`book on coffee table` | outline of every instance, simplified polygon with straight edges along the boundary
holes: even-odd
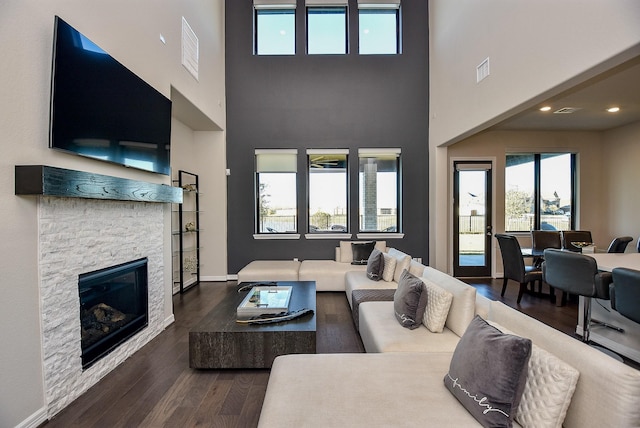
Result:
[[[289,311],[289,303],[291,296],[292,286],[253,286],[237,308],[237,317],[243,318],[266,314],[276,314]]]

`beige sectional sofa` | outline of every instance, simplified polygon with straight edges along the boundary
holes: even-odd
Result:
[[[530,359],[528,381],[535,387],[524,392],[534,396],[518,409],[524,420],[514,422],[514,426],[617,427],[640,427],[640,407],[637,403],[640,392],[640,372],[595,349],[503,304],[476,294],[475,288],[437,270],[412,262],[409,268],[415,275],[438,285],[453,295],[443,333],[433,333],[423,326],[410,330],[402,327],[395,319],[393,301],[365,302],[359,304],[359,328],[367,354],[328,354],[279,356],[273,364],[259,423],[261,428],[298,426],[305,427],[467,427],[480,425],[445,386],[443,380],[448,371],[456,347],[474,316],[478,315],[507,329],[515,335],[529,338],[539,350],[535,365]],[[535,386],[560,375],[568,365],[580,373],[573,394]],[[347,271],[344,278],[347,297],[352,290],[370,287],[397,287],[397,282],[369,281],[362,271]],[[552,420],[550,413],[566,410],[564,423]],[[563,409],[547,395],[555,393],[554,400],[561,399]],[[521,410],[533,402],[535,411],[529,408]]]
[[[316,291],[345,291],[347,274],[351,272],[357,273],[356,278],[360,277],[370,282],[375,283],[366,278],[366,265],[352,265],[351,241],[342,241],[339,246],[335,248],[335,260],[305,260],[301,262],[292,260],[262,260],[252,261],[238,272],[238,282],[265,281],[316,281]],[[377,241],[375,247],[383,251],[392,253],[397,250],[386,248],[386,241]],[[385,288],[393,288],[398,284],[385,284]],[[410,262],[410,256],[402,254],[406,256]]]

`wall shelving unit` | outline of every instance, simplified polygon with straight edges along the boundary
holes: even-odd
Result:
[[[172,210],[173,282],[173,293],[183,293],[200,283],[200,213],[199,197],[200,198],[198,175],[179,169],[177,180],[174,180],[183,191],[183,204],[176,204]]]

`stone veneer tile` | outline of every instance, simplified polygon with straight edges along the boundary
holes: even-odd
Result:
[[[163,231],[164,227],[163,204],[152,203],[48,197],[40,197],[38,207],[40,292],[45,394],[49,417],[52,417],[163,330],[164,324]],[[78,286],[79,274],[142,258],[148,257],[149,322],[147,327],[86,370],[82,371],[80,337],[80,320]]]

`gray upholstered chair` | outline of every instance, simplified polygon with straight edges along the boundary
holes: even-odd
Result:
[[[562,247],[563,249],[575,252],[581,252],[582,249],[571,244],[574,242],[593,242],[591,231],[573,230],[569,231],[562,231]]]
[[[607,253],[624,253],[628,244],[634,239],[629,236],[620,237],[614,238],[607,249]]]
[[[630,319],[636,323],[640,323],[640,271],[626,268],[614,268],[612,272],[613,283],[610,286],[611,307],[625,317]]]
[[[560,231],[540,230],[531,230],[532,244],[532,255],[534,258],[534,266],[540,267],[543,261],[543,251],[548,248],[562,249],[561,233]]]
[[[509,279],[516,281],[520,284],[519,292],[516,303],[520,303],[525,290],[526,290],[527,284],[531,284],[533,289],[535,281],[541,282],[539,286],[541,289],[542,273],[540,269],[533,266],[525,266],[520,246],[517,240],[514,236],[505,234],[496,234],[495,236],[499,244],[502,256],[504,271],[504,278],[501,296],[504,296],[507,285]]]
[[[612,281],[612,274],[608,272],[598,272],[597,263],[595,259],[586,255],[555,249],[546,249],[544,253],[544,262],[542,266],[544,281],[555,288],[576,295],[583,296],[583,342],[589,342],[591,320],[591,299],[595,298],[609,300],[609,286]]]

